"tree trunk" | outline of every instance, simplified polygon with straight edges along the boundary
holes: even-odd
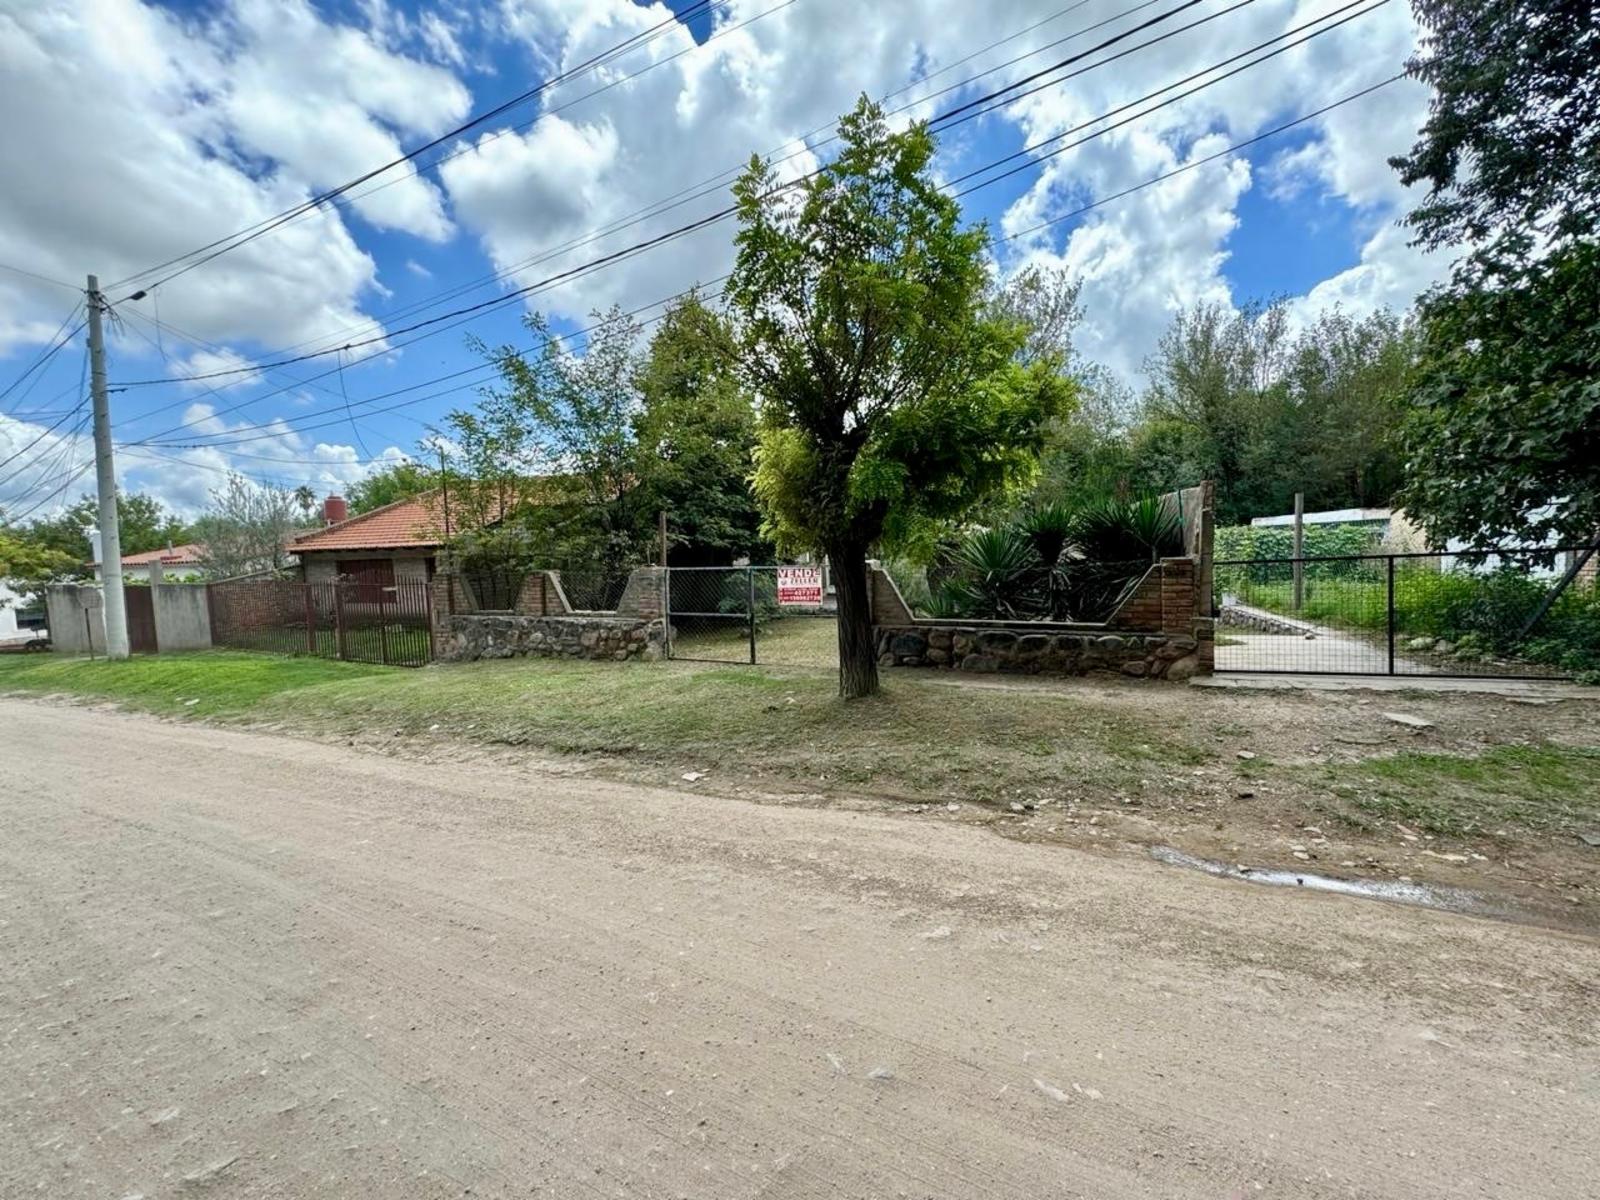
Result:
[[[829,548],[828,555],[836,594],[839,661],[839,695],[847,700],[878,694],[880,687],[866,561],[866,546],[840,543]]]

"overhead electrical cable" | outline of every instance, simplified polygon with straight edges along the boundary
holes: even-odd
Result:
[[[576,65],[478,114],[394,159],[341,184],[320,193],[269,218],[193,250],[114,282],[107,290],[118,289],[172,267],[178,268],[145,288],[157,286],[260,237],[301,214],[329,203],[356,187],[392,169],[411,162],[423,154],[491,120],[642,45],[704,13],[723,0],[697,0],[687,8]]]
[[[116,385],[123,388],[218,378],[270,367],[275,368],[381,342],[462,316],[499,306],[568,279],[623,260],[726,219],[737,211],[737,205],[730,205],[701,218],[496,297],[377,335],[344,343],[340,346],[283,358],[267,364],[175,377],[122,381]],[[1054,70],[1116,44],[1158,22],[1203,1],[1185,0],[1180,5],[1131,29],[1115,35],[1046,69]],[[1167,32],[1135,48],[1140,49],[1157,43],[1213,18],[1207,19]],[[818,172],[811,173],[775,186],[774,194],[797,187]],[[1016,85],[1007,85],[977,100],[1000,96],[1012,90]],[[1242,0],[1223,12],[1235,11],[1255,1]],[[1082,71],[1052,81],[1052,86],[1074,76]],[[957,124],[974,117],[966,116],[950,124]],[[961,108],[971,109],[971,102]]]

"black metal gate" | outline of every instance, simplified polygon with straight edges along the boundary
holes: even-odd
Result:
[[[800,564],[715,567],[675,567],[667,569],[667,656],[679,660],[767,666],[837,668],[838,656],[836,610],[821,567]]]
[[[1231,672],[1449,677],[1561,679],[1586,668],[1588,635],[1600,619],[1600,601],[1593,577],[1578,572],[1585,549],[1536,547],[1498,550],[1216,560],[1213,573],[1217,671]]]

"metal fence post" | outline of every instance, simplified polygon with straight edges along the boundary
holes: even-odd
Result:
[[[673,656],[671,593],[671,566],[663,566],[662,571],[663,582],[662,607],[664,651],[666,658],[670,660]]]
[[[378,594],[378,609],[380,644],[380,655],[382,663],[387,666],[389,657],[384,598],[384,590],[380,587]]]
[[[754,581],[754,565],[747,567],[748,612],[749,624],[749,661],[751,665],[755,665],[757,661],[756,608],[756,593]]]
[[[1396,615],[1395,604],[1395,558],[1391,554],[1387,559],[1387,630],[1388,674],[1392,676],[1396,673],[1395,668]]]
[[[345,632],[345,625],[343,609],[343,585],[336,581],[333,585],[336,651],[336,657],[341,661],[346,659]]]

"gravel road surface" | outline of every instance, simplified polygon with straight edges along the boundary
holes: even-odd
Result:
[[[0,1197],[407,1197],[980,1198],[1552,1197],[1600,1196],[1600,944],[1559,932],[1328,895],[1259,888],[1148,863],[1014,842],[957,822],[905,814],[755,804],[682,789],[655,790],[501,766],[431,765],[272,736],[166,723],[101,710],[0,702]]]

